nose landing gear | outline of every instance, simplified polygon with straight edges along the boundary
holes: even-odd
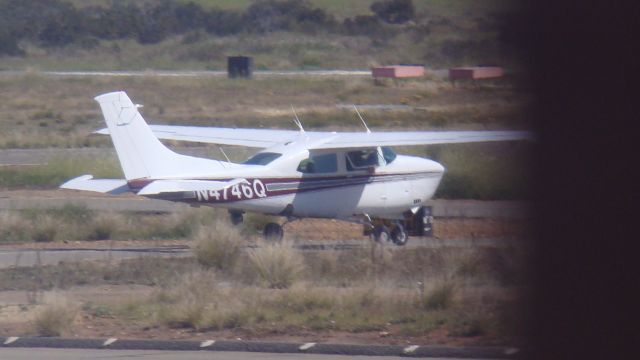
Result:
[[[399,222],[397,222],[391,233],[391,239],[395,244],[399,246],[403,246],[407,243],[409,236],[403,225]]]

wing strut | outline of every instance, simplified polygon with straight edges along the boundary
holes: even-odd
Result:
[[[358,110],[355,104],[353,104],[353,106],[358,116],[362,122],[365,128],[367,133],[371,133],[371,132],[367,125],[365,121]]]
[[[292,110],[294,114],[294,122],[299,128],[301,133],[305,133],[305,131],[299,118],[298,117],[294,107],[291,105]]]

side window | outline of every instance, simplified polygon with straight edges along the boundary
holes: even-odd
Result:
[[[297,171],[304,173],[332,173],[337,171],[337,155],[334,153],[330,154],[327,154],[312,156],[309,158],[302,160],[298,166]]]
[[[348,171],[363,170],[373,166],[379,165],[379,162],[377,149],[369,149],[365,150],[352,151],[347,152],[346,157],[347,157],[346,162]]]

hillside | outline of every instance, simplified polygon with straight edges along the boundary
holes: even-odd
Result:
[[[464,0],[442,1],[381,0],[378,4],[398,2],[412,5],[413,10],[408,18],[398,20],[373,11],[376,1],[368,0],[343,2],[331,0],[241,1],[215,0],[148,2],[115,2],[118,6],[105,7],[105,1],[34,1],[27,4],[13,0],[0,1],[0,69],[83,70],[184,69],[224,69],[227,55],[243,54],[254,57],[256,69],[291,69],[366,68],[373,65],[396,63],[418,63],[437,68],[457,65],[498,64],[513,69],[519,69],[518,54],[513,48],[518,31],[513,2],[497,0],[479,2]]]

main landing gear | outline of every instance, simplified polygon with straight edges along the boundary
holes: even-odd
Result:
[[[263,230],[263,235],[266,240],[273,241],[278,241],[282,240],[284,233],[283,229],[281,225],[276,223],[267,223]],[[240,225],[243,221],[243,217],[244,211],[230,210],[229,212],[230,220],[233,225]]]
[[[370,233],[373,237],[376,242],[384,242],[391,241],[395,244],[399,246],[403,246],[407,243],[409,236],[405,228],[402,223],[398,222],[393,222],[381,220],[374,221],[373,229]]]
[[[268,223],[265,227],[263,231],[264,238],[269,241],[278,241],[282,240],[284,232],[281,225],[280,225],[276,223]]]

